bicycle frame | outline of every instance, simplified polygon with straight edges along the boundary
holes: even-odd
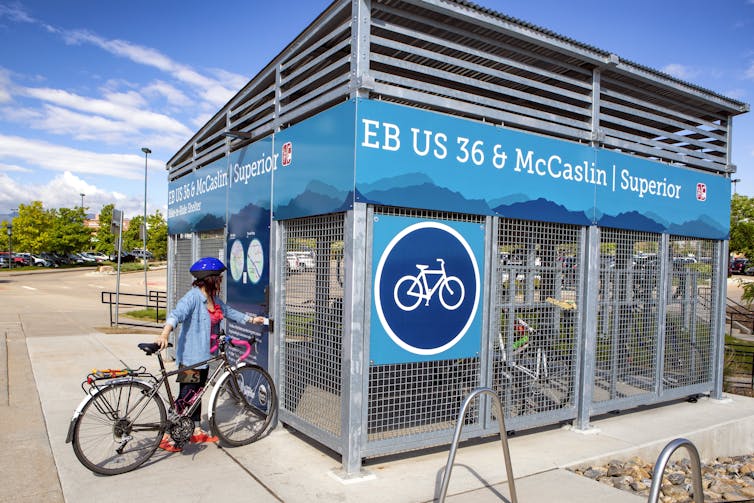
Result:
[[[535,336],[537,331],[520,318],[516,318],[515,326],[520,327],[526,332],[526,341],[517,346],[516,343],[524,340],[524,336],[514,342],[512,354],[509,360],[506,349],[505,341],[502,334],[499,334],[499,343],[502,360],[510,367],[522,372],[533,380],[538,380],[542,374],[546,379],[548,376],[547,353],[538,345],[534,345]],[[530,345],[534,346],[530,349],[536,349],[534,361],[535,361],[534,369],[518,363],[512,357],[525,353],[529,349]]]
[[[150,392],[144,395],[138,403],[147,403],[156,395],[164,404],[166,399],[159,393],[160,389],[164,384],[168,401],[169,421],[174,421],[176,417],[190,417],[199,405],[207,389],[206,385],[196,394],[190,406],[177,413],[176,402],[169,384],[169,378],[183,371],[195,369],[216,361],[222,361],[208,378],[206,382],[214,385],[218,378],[225,372],[232,375],[239,366],[228,361],[226,350],[224,349],[214,356],[195,364],[171,371],[167,371],[160,351],[156,352],[161,373],[159,378],[148,372],[142,372],[124,377],[108,378],[104,386],[120,383],[138,382],[150,388]],[[66,444],[71,442],[75,424],[87,403],[93,398],[96,393],[90,390],[75,410],[66,437]],[[248,343],[255,348],[257,340],[254,338]],[[93,384],[94,389],[99,389],[99,385]],[[111,413],[111,411],[99,411],[103,412]],[[139,417],[140,412],[134,416]]]
[[[409,291],[409,295],[415,295],[424,300],[428,304],[436,290],[447,280],[447,275],[443,259],[436,259],[440,264],[440,269],[429,269],[428,266],[424,267],[419,267],[420,271],[416,277],[417,281],[421,280],[423,292],[416,293]],[[431,289],[429,286],[428,277],[430,275],[440,276],[439,277]]]

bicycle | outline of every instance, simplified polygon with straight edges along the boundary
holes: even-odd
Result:
[[[501,385],[507,384],[502,391],[506,394],[504,402],[513,406],[516,413],[536,413],[559,409],[570,402],[572,385],[566,364],[555,365],[549,355],[541,334],[522,319],[517,317],[514,323],[515,338],[510,351],[506,350],[505,338],[502,333],[498,336]]]
[[[157,343],[141,343],[137,345],[148,357],[156,353],[160,368],[159,377],[147,372],[145,367],[97,371],[88,374],[81,386],[87,395],[75,410],[69,426],[66,443],[72,443],[75,455],[82,464],[93,472],[105,475],[114,475],[131,471],[147,461],[158,447],[165,433],[169,434],[176,446],[180,447],[189,439],[195,428],[191,416],[199,405],[210,384],[212,384],[208,414],[211,429],[223,445],[234,446],[246,445],[258,439],[268,430],[277,407],[277,393],[271,376],[260,365],[243,363],[258,341],[257,336],[248,341],[231,338],[222,333],[213,337],[212,352],[217,350],[217,354],[204,361],[172,371],[167,371]],[[216,361],[221,362],[211,374],[203,388],[185,400],[175,401],[167,379],[182,371],[194,369]],[[245,349],[237,365],[231,362],[226,351],[228,344]],[[167,402],[159,392],[164,385]]]
[[[439,269],[429,269],[429,265],[415,264],[419,272],[416,276],[406,275],[398,280],[394,288],[394,301],[404,311],[412,311],[418,307],[422,300],[425,300],[426,307],[439,288],[438,297],[443,307],[448,310],[456,310],[464,300],[465,292],[463,284],[457,276],[448,276],[445,270],[445,261],[441,259],[436,259],[440,264]],[[440,276],[431,288],[427,279],[428,275]],[[401,300],[406,297],[414,297],[415,301],[407,298],[405,303]]]

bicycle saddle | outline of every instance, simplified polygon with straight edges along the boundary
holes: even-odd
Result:
[[[148,355],[152,355],[160,350],[160,346],[156,343],[139,343],[138,348],[144,351]],[[173,347],[172,343],[168,343],[168,347]]]

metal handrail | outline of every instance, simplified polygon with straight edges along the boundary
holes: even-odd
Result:
[[[696,448],[692,442],[683,438],[678,438],[668,443],[659,455],[653,471],[653,477],[647,503],[657,503],[659,499],[659,494],[662,482],[663,475],[670,457],[679,447],[685,447],[690,454],[691,462],[694,503],[704,503],[704,498],[702,485],[701,464],[699,454]]]
[[[476,388],[465,400],[460,410],[450,451],[443,477],[438,502],[443,503],[445,500],[454,461],[464,422],[466,412],[470,403],[477,395],[486,394],[490,395],[496,408],[496,412],[500,429],[500,434],[506,468],[507,477],[510,491],[511,503],[518,503],[515,487],[507,438],[502,405],[498,395],[490,388]]]
[[[109,305],[110,326],[117,325],[142,326],[153,328],[160,328],[162,325],[159,319],[160,310],[167,312],[167,293],[163,291],[149,290],[148,295],[143,294],[125,293],[105,291],[101,292],[101,303]],[[124,297],[142,299],[146,299],[147,306],[155,308],[155,319],[154,323],[141,323],[121,321],[113,317],[113,306],[115,306],[116,313],[121,307],[142,307],[146,304],[144,300],[135,301],[123,300]]]
[[[754,331],[754,313],[749,306],[743,305],[730,298],[726,298],[726,317],[729,322],[730,330],[730,334],[732,335],[734,324],[744,322],[748,328],[750,326],[750,330]]]

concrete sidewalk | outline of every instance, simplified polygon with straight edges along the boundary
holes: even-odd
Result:
[[[252,445],[225,450],[214,445],[188,446],[183,453],[170,454],[159,451],[145,465],[130,473],[112,477],[94,475],[79,463],[65,437],[73,411],[83,396],[79,383],[90,369],[122,366],[121,360],[130,365],[156,363],[136,348],[136,343],[151,340],[149,335],[107,335],[95,333],[63,337],[38,337],[25,339],[64,501],[76,503],[117,499],[163,501],[221,501],[232,498],[242,501],[325,502],[429,502],[437,497],[448,454],[447,449],[382,458],[366,465],[362,478],[340,479],[340,457],[281,427]],[[677,436],[692,439],[704,458],[754,452],[754,400],[734,395],[724,400],[700,399],[698,403],[680,403],[596,420],[593,429],[585,433],[564,428],[514,436],[509,441],[518,497],[520,502],[637,502],[645,500],[565,471],[570,466],[638,455],[653,461],[664,446]],[[499,439],[459,448],[449,487],[447,501],[460,502],[505,501],[509,497]],[[2,497],[2,501],[55,501],[55,470],[42,471],[35,484],[50,485],[31,499]],[[6,454],[0,464],[4,477],[13,461]]]
[[[364,477],[346,481],[338,477],[341,467],[339,456],[281,427],[251,446],[224,450],[214,446],[191,446],[181,454],[156,453],[149,462],[133,472],[115,477],[100,477],[84,468],[64,441],[71,415],[83,396],[79,385],[89,369],[121,365],[120,359],[132,365],[150,362],[135,344],[153,339],[151,335],[103,335],[96,327],[107,324],[107,312],[99,300],[99,291],[114,290],[114,277],[81,270],[4,274],[0,276],[0,428],[4,455],[0,457],[0,502],[22,503],[99,502],[104,500],[147,498],[151,501],[221,501],[227,496],[243,501],[326,502],[430,502],[437,496],[448,453],[447,448],[368,461]],[[705,457],[754,453],[754,400],[734,395],[723,401],[703,399],[694,405],[686,402],[595,420],[593,429],[586,433],[557,429],[528,434],[524,431],[509,440],[519,502],[637,502],[645,500],[570,473],[564,467],[590,462],[597,464],[613,458],[626,459],[635,453],[652,462],[667,442],[680,436],[692,439]],[[462,447],[458,452],[446,499],[455,502],[500,502],[509,496],[499,439]],[[142,274],[125,275],[121,286],[127,291],[143,292]],[[165,285],[165,271],[150,273],[149,285]],[[739,285],[729,280],[729,296],[734,297]]]

